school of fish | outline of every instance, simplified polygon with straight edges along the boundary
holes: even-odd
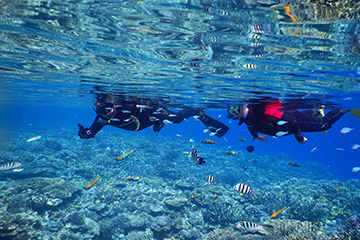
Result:
[[[268,228],[263,225],[251,222],[244,221],[240,221],[234,225],[237,229],[252,233],[257,233],[268,234]],[[238,193],[242,196],[246,195],[250,195],[256,198],[259,193],[254,191],[250,186],[243,183],[239,183],[232,187]],[[193,163],[197,165],[201,165],[206,164],[204,160],[199,154],[197,148],[195,148],[190,152],[186,152],[188,156],[192,159]],[[15,162],[9,162],[0,166],[0,171],[4,172],[5,171],[17,170],[22,171],[18,169],[21,165],[21,163]],[[132,148],[130,151],[123,153],[114,159],[117,161],[121,161],[130,156],[134,151]],[[205,183],[219,183],[218,179],[211,175],[209,175],[204,178]],[[203,133],[211,132],[208,136],[214,136],[220,130],[210,127],[203,130]],[[193,41],[198,45],[202,47],[204,51],[206,51],[206,47],[202,40],[200,35]],[[103,178],[99,177],[89,182],[86,187],[88,189],[92,187],[99,182]],[[285,207],[271,214],[270,218],[275,218],[281,214],[286,209]],[[143,176],[143,174],[133,177],[126,177],[127,180],[131,182],[140,180]],[[346,134],[354,130],[354,128],[347,127],[343,127],[340,132]],[[200,142],[207,144],[218,144],[214,141],[209,139],[204,139]],[[27,142],[32,142],[41,139],[40,135],[27,139]],[[254,146],[250,145],[245,148],[246,150],[251,153],[255,150]],[[226,154],[230,156],[239,154],[239,152],[233,151],[227,151]],[[190,195],[190,199],[200,199],[200,195],[195,194]],[[256,68],[259,66],[252,64],[247,64],[243,67],[250,68]],[[300,168],[301,166],[293,162],[286,163],[291,166]],[[360,146],[359,144],[352,144],[351,149],[354,150],[358,149]],[[351,171],[355,173],[360,172],[360,167],[354,167]],[[278,132],[275,136],[283,136],[288,134],[288,132]],[[262,32],[258,26],[252,26],[258,34]],[[287,121],[278,121],[277,125],[281,126],[287,124]],[[165,124],[170,124],[174,123],[166,119],[162,121]],[[319,226],[325,226],[325,223],[318,222],[314,223]],[[285,6],[286,12],[290,17],[289,11],[290,7]],[[239,138],[239,142],[246,142],[246,138]],[[141,111],[145,108],[141,105],[136,105]],[[253,33],[252,38],[259,38],[260,36]],[[316,146],[309,151],[312,153],[318,148]],[[215,200],[221,196],[216,194],[212,199]],[[195,143],[194,139],[190,139],[188,142]],[[336,150],[345,151],[343,148],[336,148]],[[321,197],[317,195],[313,199],[317,199]],[[199,120],[197,115],[193,120]],[[248,167],[244,166],[244,173]],[[183,135],[177,134],[179,138]],[[337,188],[338,193],[341,188]],[[257,162],[257,160],[253,160],[253,162]],[[69,160],[65,163],[68,164]]]

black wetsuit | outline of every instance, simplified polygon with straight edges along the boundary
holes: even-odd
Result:
[[[95,110],[98,114],[90,128],[85,128],[79,123],[79,136],[82,138],[92,138],[106,125],[111,125],[125,130],[134,131],[142,130],[152,126],[155,132],[159,132],[165,123],[179,123],[192,116],[198,115],[201,122],[210,129],[210,131],[216,132],[216,136],[221,137],[230,129],[222,123],[208,115],[202,110],[191,108],[186,108],[177,113],[162,108],[155,104],[127,101],[123,101],[116,103],[106,103],[102,101],[98,101],[95,105]]]
[[[339,120],[348,110],[333,110],[327,113],[324,117],[320,118],[316,117],[313,110],[301,111],[294,109],[283,108],[280,102],[274,102],[276,103],[264,104],[260,104],[248,105],[249,111],[247,116],[244,121],[253,137],[255,138],[259,137],[258,133],[263,133],[272,136],[280,136],[293,134],[298,142],[302,142],[305,138],[301,132],[312,132],[325,131],[331,128],[332,124]]]

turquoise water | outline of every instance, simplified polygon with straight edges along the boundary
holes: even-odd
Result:
[[[359,173],[350,171],[359,166],[359,150],[350,149],[355,144],[359,144],[360,120],[347,112],[327,133],[303,133],[309,141],[300,146],[292,136],[271,138],[266,142],[254,141],[245,126],[227,118],[227,106],[249,100],[266,101],[272,97],[286,102],[301,98],[306,105],[302,110],[324,105],[326,112],[336,108],[359,109],[359,58],[360,54],[359,31],[359,3],[348,1],[321,3],[314,1],[252,0],[226,1],[2,1],[0,5],[0,111],[0,165],[10,162],[18,162],[22,164],[17,170],[0,172],[0,239],[247,239],[358,239],[360,199]],[[223,138],[210,137],[204,125],[191,117],[179,124],[168,124],[156,135],[151,127],[136,133],[106,126],[92,139],[79,139],[77,122],[89,127],[96,116],[93,107],[97,93],[155,100],[176,112],[185,107],[198,107],[231,128]],[[241,220],[266,226],[269,234],[253,233],[237,229],[235,225]],[[251,195],[240,196],[232,187],[239,183],[247,184],[258,193],[256,198]],[[207,164],[195,165],[187,155],[195,146]],[[132,149],[133,153],[123,161],[114,161],[117,156]],[[215,176],[220,182],[206,184],[204,177]],[[346,135],[339,132],[345,127],[355,128]],[[202,144],[203,139],[213,139],[218,144]],[[270,215],[283,208],[283,212],[271,220]],[[89,182],[102,177],[91,188],[86,188]],[[245,150],[250,144],[256,148],[252,154]],[[126,178],[139,176],[140,180],[131,182]],[[42,136],[37,141],[27,142],[33,136]],[[300,168],[290,166],[288,162],[299,164]],[[228,156],[227,151],[236,151],[236,155]]]

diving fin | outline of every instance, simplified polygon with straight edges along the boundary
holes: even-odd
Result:
[[[357,110],[351,110],[349,111],[350,113],[351,114],[357,118],[360,119],[360,109],[355,109]]]
[[[201,111],[199,115],[199,120],[209,129],[213,132],[216,132],[215,136],[219,137],[220,139],[223,135],[227,134],[226,133],[229,129],[229,127],[205,113],[204,111]]]

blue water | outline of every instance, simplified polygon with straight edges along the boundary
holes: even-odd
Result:
[[[360,144],[360,120],[348,113],[335,123],[327,133],[304,133],[308,141],[301,146],[293,136],[271,137],[266,142],[254,141],[245,125],[226,118],[228,106],[249,101],[267,101],[271,98],[286,102],[303,99],[301,110],[325,107],[325,113],[333,109],[360,109],[360,11],[358,1],[340,0],[338,6],[318,1],[253,0],[129,1],[52,1],[6,1],[0,3],[0,165],[10,162],[19,162],[23,165],[16,171],[0,172],[0,239],[7,239],[191,239],[268,239],[258,234],[247,234],[234,227],[239,220],[264,224],[276,210],[287,208],[275,221],[274,239],[290,239],[318,236],[323,232],[331,236],[336,233],[351,234],[341,229],[346,223],[349,229],[357,229],[356,221],[346,221],[352,216],[360,216],[360,172],[353,173],[351,168],[360,167],[359,150],[351,150],[352,144]],[[176,112],[185,107],[198,107],[231,128],[223,138],[210,137],[203,124],[191,118],[178,124],[168,124],[156,135],[151,127],[135,133],[107,126],[92,139],[79,139],[77,123],[89,127],[96,116],[93,107],[97,93],[153,100]],[[247,184],[260,193],[257,198],[237,194],[231,187],[240,182]],[[202,166],[196,165],[185,155],[196,146],[207,163]],[[114,161],[120,153],[131,149],[135,150],[125,161]],[[203,178],[212,174],[221,181],[215,184],[206,184]],[[91,188],[85,188],[89,182],[99,177],[103,178]],[[339,132],[344,126],[355,129],[345,135]],[[140,181],[129,182],[125,177],[143,176]],[[200,142],[205,138],[218,143],[209,146]],[[41,139],[29,143],[25,140],[40,134]],[[245,150],[250,144],[256,148],[252,154]],[[299,164],[301,168],[289,167],[288,162]],[[232,156],[225,155],[230,150],[239,153]],[[295,232],[291,237],[284,232]]]
[[[263,156],[269,155],[274,156],[283,155],[292,157],[300,164],[306,162],[314,162],[322,164],[328,168],[335,178],[344,181],[351,179],[359,179],[359,173],[350,172],[353,167],[359,166],[358,158],[360,149],[352,150],[351,145],[360,143],[359,133],[360,129],[360,120],[350,114],[346,114],[329,129],[327,134],[319,133],[303,133],[309,139],[305,144],[301,145],[297,143],[296,139],[292,136],[279,137],[275,138],[269,137],[269,141],[265,142],[253,141],[252,138],[245,125],[238,126],[238,120],[230,120],[226,118],[227,114],[226,110],[209,110],[208,114],[228,125],[230,129],[223,139],[219,139],[208,136],[208,133],[202,133],[206,128],[201,122],[195,121],[191,118],[187,121],[183,121],[181,124],[167,125],[161,130],[159,134],[165,136],[175,136],[179,134],[186,139],[193,139],[199,143],[202,139],[211,138],[219,143],[214,148],[223,149],[227,149],[237,151],[244,151],[248,145],[253,145],[257,154]],[[12,111],[12,115],[5,115],[2,119],[5,125],[9,126],[14,132],[24,133],[34,131],[59,131],[62,129],[69,129],[73,131],[74,136],[77,135],[78,128],[77,123],[81,123],[85,126],[90,126],[96,115],[90,105],[88,108],[82,107],[60,107],[54,106],[50,107],[32,106],[25,107],[9,106],[8,111]],[[125,131],[108,126],[103,129],[104,132],[109,132],[115,136],[121,136]],[[133,134],[140,134],[152,138],[156,135],[151,128]],[[346,134],[339,133],[343,127],[351,127],[356,129]],[[248,142],[240,142],[237,138],[245,138]],[[317,148],[311,154],[310,151],[315,147]],[[337,150],[336,148],[344,150]]]

